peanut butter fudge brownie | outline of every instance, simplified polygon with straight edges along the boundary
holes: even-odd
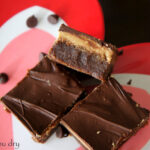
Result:
[[[149,111],[141,107],[137,104],[131,98],[124,90],[118,82],[115,79],[111,78],[105,82],[100,85],[90,94],[83,100],[75,105],[75,106],[67,115],[62,118],[61,124],[65,126],[86,149],[91,150],[114,150],[118,149],[121,145],[133,135],[142,127],[146,124],[149,118]]]
[[[68,109],[70,107],[75,103],[83,91],[78,82],[64,71],[61,66],[45,57],[44,57],[38,65],[28,72],[27,76],[13,89],[9,92],[3,97],[1,99],[2,102],[8,110],[9,110],[26,126],[33,135],[34,140],[41,142],[45,142],[47,138],[51,135],[55,128],[58,124],[60,119],[63,115]]]
[[[99,79],[105,79],[112,71],[115,61],[116,61],[117,53],[118,52],[116,47],[103,41],[91,36],[84,33],[82,33],[62,24],[59,30],[59,36],[49,53],[49,57],[58,62],[71,68],[84,73],[91,75],[96,78]]]

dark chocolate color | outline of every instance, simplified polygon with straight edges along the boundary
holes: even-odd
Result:
[[[126,83],[129,85],[131,85],[132,81],[131,79]]]
[[[105,80],[111,74],[114,64],[116,60],[117,54],[117,49],[116,47],[101,40],[84,33],[77,31],[69,27],[62,24],[59,30],[61,32],[67,32],[71,34],[75,37],[77,37],[83,40],[87,41],[87,42],[86,46],[93,47],[93,49],[98,46],[95,45],[100,45],[99,50],[102,46],[103,47],[107,48],[108,52],[112,53],[110,60],[110,62],[108,62],[107,58],[103,58],[100,53],[98,53],[93,50],[86,50],[87,48],[83,46],[79,47],[78,43],[71,44],[71,43],[67,41],[67,38],[69,39],[69,37],[67,37],[65,38],[60,36],[57,41],[53,46],[51,50],[50,49],[49,57],[54,60],[68,67],[83,73],[90,75],[99,80]],[[92,43],[91,40],[95,42],[97,43],[95,44]],[[104,57],[108,57],[107,55]]]
[[[119,51],[118,50],[118,54],[119,56],[123,55],[123,49]]]
[[[79,84],[58,65],[54,62],[45,57],[36,67],[29,71],[27,76],[13,89],[8,93],[1,99],[8,109],[12,111],[23,123],[33,134],[38,141],[44,142],[51,132],[51,130],[57,126],[59,122],[59,120],[66,112],[76,101],[83,91]],[[40,135],[40,137],[36,137],[36,135]]]
[[[134,95],[132,93],[128,92],[125,92],[131,97]]]
[[[32,28],[36,26],[37,26],[38,22],[38,19],[33,15],[27,19],[26,23],[28,27]]]
[[[50,15],[48,17],[48,21],[53,24],[56,24],[58,22],[59,18],[59,16],[55,14]]]
[[[67,137],[69,134],[68,130],[64,127],[61,125],[60,124],[56,130],[56,136],[59,138]]]
[[[117,149],[131,136],[136,133],[137,130],[147,123],[149,116],[149,111],[143,108],[139,107],[124,90],[118,82],[115,79],[111,78],[109,80],[102,84],[98,87],[88,96],[83,100],[76,105],[63,119],[61,123],[76,137],[78,141],[84,145],[87,149],[92,150],[113,150]]]
[[[87,88],[91,87],[92,86],[97,86],[102,82],[100,80],[96,79],[89,75],[85,74],[81,72],[79,72],[70,68],[66,67],[63,67],[65,70],[66,71],[78,81],[82,87]]]
[[[39,55],[39,60],[41,61],[47,54],[43,52],[42,51]]]
[[[82,51],[78,49],[71,45],[69,45],[64,42],[56,42],[58,43],[53,46],[52,55],[57,59],[61,61],[66,63],[68,66],[72,66],[76,68],[80,68],[78,69],[82,71],[82,72],[86,72],[96,78],[100,78],[98,77],[101,76],[104,78],[106,78],[112,71],[112,65],[107,63],[106,61],[102,61],[98,56],[93,53],[85,52],[87,51]]]
[[[0,84],[6,83],[8,80],[9,79],[7,74],[5,73],[0,73]]]

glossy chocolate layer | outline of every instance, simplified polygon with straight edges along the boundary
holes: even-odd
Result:
[[[49,56],[49,57],[58,62],[71,68],[81,72],[85,73],[94,77],[98,79],[106,79],[110,74],[112,72],[113,66],[116,60],[117,54],[117,49],[114,45],[108,44],[102,41],[84,33],[79,32],[64,25],[62,25],[59,30],[60,34],[57,40],[50,51]]]
[[[40,63],[36,67],[29,71],[27,76],[12,90],[8,93],[1,99],[8,109],[15,114],[24,125],[33,133],[34,137],[37,141],[44,142],[49,135],[50,135],[52,130],[58,125],[60,119],[66,112],[76,101],[83,91],[83,90],[74,78],[72,77],[61,68],[61,66],[45,57],[44,57]]]
[[[83,88],[87,89],[92,86],[98,86],[101,82],[101,81],[97,79],[92,77],[92,76],[85,74],[81,72],[79,72],[70,68],[66,67],[63,66],[63,69],[67,72],[78,81],[78,82]]]
[[[68,129],[85,148],[91,150],[113,150],[117,149],[131,136],[136,133],[137,130],[147,123],[149,116],[149,111],[143,108],[139,107],[123,89],[115,79],[111,78],[109,80],[102,84],[98,87],[88,96],[80,102],[63,118],[61,123]]]

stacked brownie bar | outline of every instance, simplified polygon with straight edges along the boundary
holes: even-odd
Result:
[[[25,78],[13,89],[0,99],[5,106],[5,107],[13,113],[28,129],[32,133],[34,141],[45,142],[48,137],[53,133],[59,124],[66,128],[87,150],[113,150],[117,149],[127,140],[149,121],[149,111],[141,107],[131,98],[117,81],[110,76],[117,57],[117,48],[114,46],[93,37],[70,28],[62,24],[59,31],[60,33],[58,38],[51,49],[48,56],[45,56],[33,69],[29,70]],[[95,78],[99,81],[97,86],[90,93],[84,94],[86,89],[82,84],[82,79],[91,77],[89,78]]]
[[[112,72],[113,67],[116,60],[117,54],[117,48],[114,46],[98,39],[70,28],[64,25],[63,24],[60,28],[59,32],[59,36],[49,54],[49,57],[62,64],[66,66],[76,70],[90,75],[98,79],[102,80],[107,79],[108,75]]]

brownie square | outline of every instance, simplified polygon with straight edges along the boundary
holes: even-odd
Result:
[[[142,127],[148,122],[149,116],[149,111],[141,107],[130,97],[116,80],[111,78],[106,81],[93,90],[94,91],[90,94],[83,100],[77,103],[71,111],[63,117],[61,123],[86,149],[91,150],[116,150]]]
[[[23,123],[32,134],[34,139],[39,142],[45,142],[46,140],[51,134],[58,125],[61,118],[74,104],[78,99],[84,90],[73,77],[64,70],[62,66],[52,61],[46,56],[42,60],[39,64],[36,65],[33,69],[29,70],[26,76],[21,82],[16,85],[16,87],[9,92],[3,97],[1,99],[2,102],[8,110],[9,110]]]

